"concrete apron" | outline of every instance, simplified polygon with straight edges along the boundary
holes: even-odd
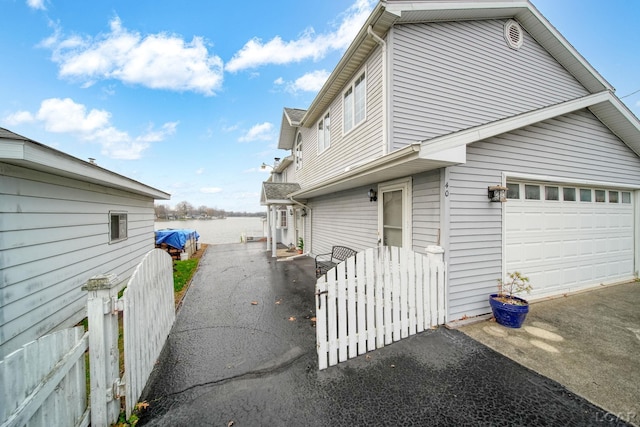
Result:
[[[600,288],[554,299],[532,303],[523,327],[519,329],[506,328],[490,320],[468,324],[457,329],[494,350],[535,371],[564,385],[570,390],[608,411],[611,418],[620,418],[640,426],[640,283],[633,282],[625,284]]]

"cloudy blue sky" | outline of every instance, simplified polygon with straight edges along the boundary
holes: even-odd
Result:
[[[99,165],[172,194],[171,207],[182,201],[233,211],[262,211],[259,202],[260,183],[269,175],[258,166],[284,154],[275,148],[283,107],[307,108],[372,8],[374,0],[331,0],[310,2],[297,0],[259,1],[210,1],[120,0],[102,1],[50,0],[0,0],[0,52],[3,59],[0,68],[0,126],[82,159],[95,158]],[[640,23],[640,0],[532,0],[535,6],[616,89],[616,93],[636,115],[640,116]]]

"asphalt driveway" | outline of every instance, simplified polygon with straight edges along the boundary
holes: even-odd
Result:
[[[272,261],[261,243],[209,246],[188,292],[157,366],[143,395],[149,406],[141,415],[140,425],[167,426],[238,426],[469,425],[626,425],[621,419],[567,389],[562,385],[515,362],[457,330],[442,328],[425,332],[323,371],[318,371],[315,348],[313,260],[307,259],[285,262]]]

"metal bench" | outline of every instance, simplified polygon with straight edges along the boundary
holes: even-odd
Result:
[[[317,279],[328,272],[332,268],[339,263],[344,261],[349,258],[356,255],[357,251],[344,246],[333,246],[331,253],[320,254],[315,257],[316,273]]]

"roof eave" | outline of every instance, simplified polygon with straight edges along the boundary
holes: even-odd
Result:
[[[118,189],[159,200],[169,200],[171,196],[167,193],[110,171],[92,163],[79,159],[35,141],[27,139],[19,139],[3,138],[0,147],[0,162],[18,165],[35,170],[82,181],[94,183],[106,187]]]
[[[346,168],[344,172],[329,179],[295,192],[290,195],[293,199],[309,199],[344,190],[361,186],[369,185],[444,167],[465,162],[466,153],[462,150],[451,155],[436,157],[421,156],[421,143],[414,143],[391,153],[365,163]]]
[[[637,154],[640,155],[640,122],[617,97],[607,90],[599,93],[593,94],[547,107],[503,119],[493,122],[423,141],[421,145],[423,154],[427,156],[436,156],[441,153],[482,140],[506,133],[547,120],[587,108],[624,143]]]
[[[492,19],[514,18],[518,20],[529,34],[539,43],[589,91],[595,93],[605,90],[615,90],[577,51],[528,0],[495,0],[491,1],[442,1],[389,3],[382,1],[378,3],[361,29],[313,101],[300,122],[301,126],[311,126],[328,107],[347,82],[367,58],[371,51],[379,45],[367,35],[367,30],[370,25],[376,34],[383,37],[395,23],[426,22],[435,22],[451,20]]]

